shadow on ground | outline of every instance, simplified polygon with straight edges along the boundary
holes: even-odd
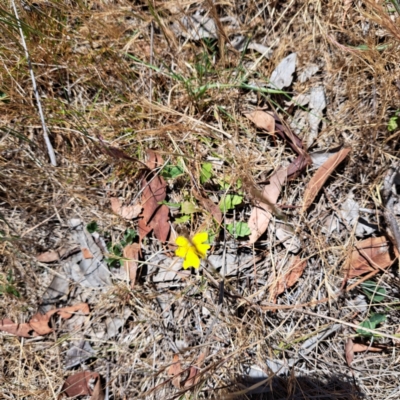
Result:
[[[307,399],[320,400],[359,400],[367,398],[358,389],[351,377],[345,376],[333,376],[319,379],[306,376],[299,377],[291,376],[285,377],[275,377],[271,379],[259,378],[250,378],[246,377],[238,380],[236,387],[240,390],[223,397],[225,399],[243,400],[247,399],[252,400],[303,400]]]

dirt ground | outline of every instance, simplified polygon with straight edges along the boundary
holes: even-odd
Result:
[[[398,0],[212,1],[101,0],[79,1],[13,1],[0,4],[0,399],[269,399],[398,399],[400,350],[399,200],[400,70],[400,4]]]

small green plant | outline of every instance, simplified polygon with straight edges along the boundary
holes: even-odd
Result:
[[[98,225],[96,221],[91,221],[86,227],[87,231],[91,234],[97,231],[98,231]]]
[[[166,164],[164,167],[161,171],[161,176],[165,178],[166,179],[174,179],[183,174],[184,172],[183,168],[179,165]]]
[[[203,184],[207,182],[211,179],[212,175],[212,164],[210,163],[203,163],[201,166],[200,176],[200,180],[201,184]]]
[[[385,298],[386,294],[386,290],[382,287],[379,287],[375,282],[371,281],[366,281],[361,284],[361,288],[364,294],[369,298],[372,303],[377,303],[382,302]]]
[[[400,110],[396,110],[394,116],[392,116],[389,120],[387,128],[389,132],[391,132],[396,130],[399,128],[399,124]]]
[[[235,239],[245,237],[250,235],[251,231],[247,223],[243,222],[239,221],[241,222],[227,224],[226,228],[227,228],[228,231]]]
[[[361,328],[357,329],[357,333],[362,336],[367,337],[379,337],[379,335],[375,335],[369,332],[362,329],[361,330],[362,327],[370,329],[375,329],[378,325],[386,320],[386,315],[375,313],[373,313],[369,318],[360,324]]]
[[[133,243],[137,236],[137,232],[132,229],[127,229],[124,233],[123,239],[118,243],[114,244],[111,242],[107,243],[107,249],[110,255],[111,256],[105,259],[108,266],[112,268],[116,268],[120,267],[121,263],[121,259],[123,256],[123,249],[128,245]]]
[[[12,270],[9,270],[7,277],[4,277],[4,275],[0,275],[0,295],[8,294],[19,298],[20,294],[16,288],[14,284],[15,284],[12,273]]]
[[[241,204],[243,200],[243,192],[239,190],[242,188],[242,184],[241,180],[238,180],[235,185],[235,189],[238,190],[238,194],[224,194],[221,199],[219,205],[221,211],[224,212],[234,209],[237,205]],[[231,186],[228,182],[224,181],[220,181],[220,186],[222,190],[228,190],[232,187]]]

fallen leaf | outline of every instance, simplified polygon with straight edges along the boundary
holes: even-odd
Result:
[[[137,261],[139,258],[140,250],[140,246],[138,243],[134,243],[126,246],[123,250],[123,254],[124,258],[128,258],[130,260],[125,260],[124,262],[124,266],[129,276],[130,286],[132,289],[134,286],[136,281],[137,269],[138,268]]]
[[[45,314],[35,313],[28,323],[19,324],[15,323],[8,319],[0,320],[0,331],[4,331],[20,337],[32,337],[45,335],[54,331],[49,326],[50,317],[57,312],[62,319],[68,319],[72,316],[74,312],[81,311],[85,314],[89,314],[89,306],[85,303],[81,303],[76,305],[57,309],[50,310]]]
[[[372,346],[359,343],[354,343],[353,347],[353,351],[354,353],[359,352],[371,351],[372,352],[381,352],[387,347],[383,346],[379,347],[375,346],[375,347]]]
[[[54,250],[50,250],[48,251],[37,255],[36,258],[39,262],[49,263],[53,262],[58,261],[60,257],[58,252]]]
[[[91,395],[91,400],[104,400],[104,394],[103,390],[101,386],[100,375],[96,372],[87,371],[83,371],[70,376],[66,379],[62,388],[62,392],[68,397],[73,397],[85,395]],[[93,390],[91,389],[91,385],[96,382]]]
[[[16,336],[29,338],[33,336],[35,336],[33,331],[33,334],[31,334],[33,330],[31,326],[27,323],[23,323],[21,324],[15,323],[9,319],[3,319],[5,320],[0,320],[0,331],[6,332]]]
[[[330,157],[317,171],[311,179],[308,184],[305,190],[304,197],[302,212],[305,212],[312,203],[320,190],[326,181],[334,170],[344,159],[348,154],[351,150],[348,148],[343,148],[337,153]]]
[[[197,384],[199,381],[201,377],[201,376],[199,373],[200,370],[195,366],[190,366],[189,372],[189,376],[188,377],[184,383],[184,385],[183,385],[185,388],[190,387]]]
[[[248,225],[251,231],[249,242],[250,244],[255,243],[268,227],[272,214],[274,211],[273,207],[274,207],[280,194],[282,186],[286,182],[287,173],[287,169],[279,169],[269,179],[270,183],[263,188],[262,197],[267,201],[265,202],[256,199],[255,203],[248,221]]]
[[[143,190],[142,199],[143,212],[141,213],[142,218],[139,222],[139,240],[141,240],[154,229],[154,233],[157,239],[161,241],[166,241],[170,230],[170,226],[168,221],[169,217],[169,208],[165,205],[159,205],[166,197],[166,187],[167,185],[163,177],[158,175],[152,176],[150,174],[142,179],[141,184]],[[147,150],[148,160],[146,164],[149,169],[153,170],[163,164],[162,157],[153,151],[151,150]]]
[[[292,53],[283,59],[272,73],[270,79],[270,83],[268,86],[275,89],[282,89],[291,85],[293,78],[293,74],[296,68],[297,53]]]
[[[307,264],[307,260],[303,260],[298,256],[294,256],[291,261],[291,265],[286,273],[273,283],[270,293],[271,301],[275,304],[277,296],[284,292],[288,288],[294,285],[302,275]]]
[[[391,243],[383,236],[379,237],[372,237],[356,243],[355,248],[352,252],[350,262],[350,266],[347,272],[347,278],[350,279],[373,271],[385,269],[392,265],[399,255],[397,249],[391,245]],[[393,247],[394,254],[390,251]]]
[[[220,224],[222,223],[223,216],[221,211],[218,205],[208,198],[204,197],[198,192],[194,189],[193,188],[192,192],[195,197],[204,208],[213,216],[216,221]]]
[[[142,210],[142,205],[140,204],[127,205],[123,205],[121,200],[117,198],[113,197],[111,199],[110,197],[111,207],[112,211],[116,214],[127,220],[130,220],[135,218],[138,217]]]
[[[273,113],[259,110],[257,110],[250,113],[244,114],[247,118],[253,122],[259,129],[262,129],[272,134],[275,132],[275,119],[273,115]]]
[[[93,255],[88,248],[83,248],[81,249],[82,253],[84,259],[93,259]]]
[[[89,306],[87,303],[80,303],[75,305],[66,307],[56,310],[57,314],[61,316],[60,317],[64,319],[68,319],[72,317],[75,313],[80,311],[83,314],[88,315],[90,311]]]
[[[183,371],[181,365],[178,354],[174,354],[173,358],[173,362],[168,369],[167,373],[168,375],[173,377],[172,382],[173,386],[179,389],[180,389],[181,385],[181,375]]]
[[[354,344],[351,338],[348,338],[346,342],[345,349],[345,354],[347,363],[350,368],[354,358]]]

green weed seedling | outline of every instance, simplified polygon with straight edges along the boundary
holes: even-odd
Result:
[[[227,224],[226,227],[229,233],[236,239],[245,237],[250,235],[251,231],[247,223],[245,222],[239,221],[241,222]]]
[[[389,120],[387,128],[389,132],[391,132],[396,130],[399,128],[399,124],[400,110],[396,110],[395,114]]]
[[[124,234],[123,239],[118,243],[114,244],[111,242],[107,242],[107,249],[110,255],[111,256],[105,259],[107,265],[111,268],[117,268],[121,266],[121,260],[123,256],[123,250],[127,245],[132,244],[137,237],[138,236],[136,231],[132,229],[127,229]]]
[[[0,273],[0,295],[4,295],[7,294],[12,295],[19,298],[20,294],[16,288],[14,284],[15,284],[12,273],[12,270],[9,270],[6,279],[3,274],[2,276]]]
[[[221,199],[219,205],[220,209],[222,212],[226,212],[230,210],[233,210],[236,206],[241,204],[243,200],[243,193],[244,192],[240,191],[242,184],[241,180],[238,180],[235,185],[235,189],[238,190],[238,194],[224,194]],[[220,185],[221,189],[227,191],[231,188],[231,184],[225,181],[220,181]]]
[[[385,298],[386,294],[386,290],[382,287],[378,286],[375,282],[368,280],[370,281],[366,281],[361,284],[361,288],[363,292],[369,299],[372,303],[377,303],[382,302]]]
[[[364,327],[370,329],[375,329],[378,325],[386,320],[386,315],[375,313],[373,313],[369,318],[360,324],[360,327]],[[360,328],[356,330],[358,334],[365,337],[381,337],[378,335],[376,335],[364,330]]]

